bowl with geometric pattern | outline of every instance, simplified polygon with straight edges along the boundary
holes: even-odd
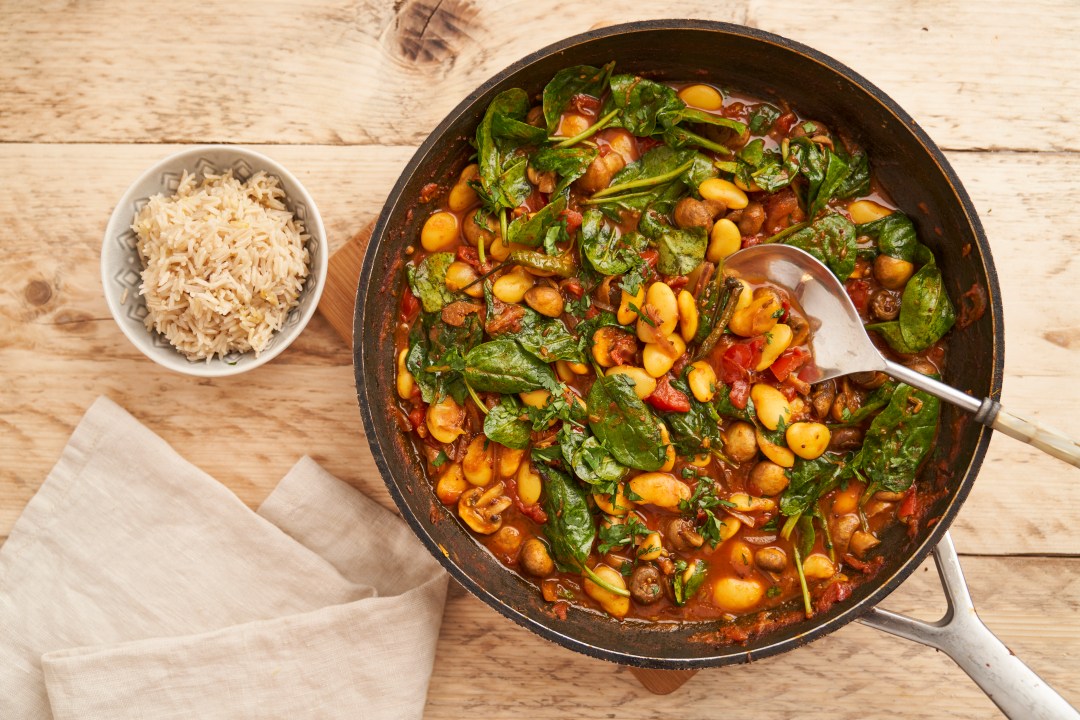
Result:
[[[167,368],[181,373],[203,377],[219,377],[239,374],[264,364],[280,354],[302,331],[316,310],[327,275],[328,245],[322,219],[312,198],[296,177],[280,164],[265,155],[242,147],[227,145],[206,145],[189,148],[169,156],[156,163],[135,180],[120,199],[108,222],[102,247],[101,264],[103,290],[111,313],[125,336],[148,358]],[[200,180],[207,174],[220,175],[228,171],[243,183],[259,170],[276,179],[285,196],[283,202],[296,219],[301,220],[308,238],[305,243],[309,259],[308,272],[296,305],[292,307],[282,325],[259,353],[234,351],[207,359],[190,360],[161,334],[145,325],[148,311],[141,289],[143,265],[137,246],[137,237],[132,227],[134,219],[154,194],[175,195],[185,171]]]

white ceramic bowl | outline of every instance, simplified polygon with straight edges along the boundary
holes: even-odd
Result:
[[[328,245],[322,220],[314,201],[298,180],[280,164],[262,154],[240,147],[224,145],[209,145],[189,148],[167,157],[153,165],[130,186],[118,203],[106,228],[101,258],[102,280],[106,299],[111,313],[125,335],[147,357],[165,367],[178,372],[203,377],[218,377],[238,374],[262,365],[280,354],[302,331],[314,313],[322,293],[327,273]],[[310,237],[307,246],[310,258],[310,268],[298,304],[290,313],[281,329],[273,335],[266,348],[256,357],[254,352],[233,353],[207,361],[190,361],[159,334],[146,328],[144,321],[148,311],[139,290],[142,266],[136,246],[136,235],[130,228],[135,216],[155,193],[175,194],[184,170],[197,175],[222,173],[231,169],[235,177],[243,181],[260,169],[277,178],[286,195],[285,204],[303,224]]]

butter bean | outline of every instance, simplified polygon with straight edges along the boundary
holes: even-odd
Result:
[[[687,105],[708,111],[715,111],[720,110],[723,105],[723,98],[720,92],[712,86],[701,84],[693,84],[685,87],[678,92],[678,97]]]
[[[655,343],[647,343],[642,352],[642,362],[647,373],[655,378],[659,378],[666,374],[672,367],[674,363],[686,350],[686,344],[679,335],[672,333],[667,338],[674,352],[672,355]]]
[[[761,351],[761,359],[755,367],[756,371],[761,372],[767,370],[776,360],[790,346],[793,335],[791,328],[787,324],[777,323],[765,336],[766,342]]]
[[[632,295],[623,290],[621,292],[621,299],[619,307],[617,311],[617,321],[623,325],[629,325],[639,318],[638,313],[645,303],[645,288],[642,286],[638,288],[637,293]],[[631,303],[637,310],[631,309]]]
[[[428,217],[421,231],[421,244],[424,249],[430,252],[448,251],[459,243],[460,234],[457,217],[452,213],[441,211],[435,213]]]
[[[636,476],[629,481],[629,487],[633,494],[642,499],[635,501],[639,504],[650,504],[668,510],[678,510],[680,500],[689,500],[692,494],[688,486],[669,473],[663,472],[646,472]]]
[[[728,612],[735,613],[740,613],[752,608],[760,602],[765,592],[765,588],[759,580],[752,578],[724,577],[714,583],[713,590],[713,601],[716,606]]]
[[[874,221],[892,214],[895,211],[871,200],[859,200],[852,203],[848,206],[848,211],[854,224],[862,224]]]
[[[614,617],[621,618],[625,616],[629,610],[631,598],[613,593],[593,582],[589,577],[585,576],[583,585],[586,592],[590,597],[599,603],[604,610]],[[608,585],[626,591],[626,583],[620,572],[606,565],[597,565],[591,570]]]
[[[792,414],[790,404],[784,395],[773,386],[762,383],[757,383],[751,387],[751,396],[758,419],[768,430],[776,430],[781,422],[787,423]]]
[[[503,302],[511,304],[520,303],[526,294],[534,285],[534,281],[531,276],[523,272],[514,271],[505,274],[498,278],[492,286],[492,293]]]
[[[780,446],[771,442],[763,435],[759,429],[755,429],[755,433],[759,449],[765,456],[769,460],[784,468],[791,468],[794,464],[794,454],[789,448]]]
[[[462,462],[462,468],[466,479],[473,485],[484,486],[490,483],[494,474],[494,447],[483,434],[477,436],[470,442]]]
[[[542,479],[533,467],[531,462],[523,462],[520,466],[516,477],[518,496],[521,502],[527,506],[534,505],[539,501],[542,489]]]
[[[687,382],[694,397],[701,402],[711,402],[716,392],[717,377],[713,368],[710,364],[704,361],[699,361],[692,364],[687,374]]]
[[[411,372],[406,368],[406,361],[409,351],[407,348],[400,351],[398,356],[396,384],[397,393],[401,399],[409,399],[415,390],[415,379]]]
[[[785,438],[790,449],[801,458],[812,460],[821,456],[825,451],[831,438],[831,434],[827,426],[821,423],[809,422],[796,422],[789,426],[785,433]]]
[[[621,374],[628,376],[634,383],[634,392],[640,399],[644,399],[653,393],[657,387],[657,382],[645,369],[634,366],[621,365],[608,369],[605,373],[606,376]]]
[[[677,297],[677,303],[679,319],[679,326],[680,334],[683,340],[688,343],[691,341],[697,332],[699,324],[699,316],[696,301],[692,294],[685,290],[681,290]]]
[[[719,178],[709,178],[701,183],[698,188],[699,193],[704,199],[720,202],[733,211],[745,208],[749,201],[745,192],[729,181]]]
[[[725,218],[716,221],[710,233],[710,238],[706,253],[706,259],[711,262],[718,263],[741,248],[742,240],[741,233],[737,225],[730,220]]]

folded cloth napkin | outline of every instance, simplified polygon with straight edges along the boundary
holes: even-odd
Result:
[[[401,520],[303,457],[254,514],[232,492],[184,460],[161,439],[108,399],[99,398],[83,418],[57,463],[0,549],[0,718],[230,718],[409,718],[422,716],[445,600],[447,576]]]

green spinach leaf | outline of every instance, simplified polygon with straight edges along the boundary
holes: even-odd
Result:
[[[657,130],[676,125],[678,114],[686,108],[685,103],[679,99],[675,90],[665,85],[633,75],[623,74],[611,76],[609,81],[611,93],[607,104],[619,109],[618,124],[637,136],[652,136]]]
[[[596,537],[596,530],[592,514],[589,508],[584,490],[570,477],[542,460],[534,464],[544,480],[544,509],[549,519],[543,528],[550,542],[554,558],[562,571],[577,571],[583,569]]]
[[[702,560],[696,560],[690,578],[684,580],[684,576],[689,566],[685,561],[679,560],[676,564],[676,572],[673,585],[675,604],[683,607],[699,590],[706,576],[707,564]]]
[[[483,430],[488,439],[507,447],[515,449],[524,449],[529,445],[531,429],[530,423],[523,419],[524,414],[518,400],[512,395],[505,395],[500,398],[499,403],[489,410],[484,419]]]
[[[680,378],[671,382],[671,386],[685,394],[690,400],[690,410],[684,413],[676,412],[664,413],[663,418],[669,429],[671,441],[677,453],[685,457],[715,452],[722,447],[722,438],[719,425],[721,419],[716,409],[712,404],[698,401],[693,395],[684,379]]]
[[[674,276],[688,274],[698,267],[704,259],[708,241],[705,227],[694,227],[682,229],[668,227],[657,240],[659,256],[657,268],[661,275]]]
[[[626,375],[599,376],[593,384],[587,398],[587,411],[590,429],[603,446],[609,451],[616,461],[625,466],[648,471],[659,469],[667,458],[658,423],[646,406],[635,394],[633,381]]]
[[[597,148],[576,146],[563,148],[548,147],[539,149],[528,161],[534,169],[540,172],[554,171],[560,178],[553,191],[553,195],[559,195],[567,187],[585,173],[589,166],[599,153]]]
[[[940,339],[955,323],[955,310],[945,290],[942,275],[935,262],[931,261],[924,265],[908,282],[902,295],[899,319],[895,321],[868,325],[867,327],[883,334],[890,346],[902,353],[916,353],[928,348]]]
[[[464,377],[471,387],[479,391],[499,392],[504,394],[524,392],[545,387],[555,393],[558,389],[558,384],[550,366],[524,350],[518,342],[509,338],[500,338],[479,345],[468,352],[464,359]]]
[[[455,300],[456,294],[445,285],[445,277],[448,266],[455,260],[454,254],[449,252],[440,252],[428,255],[416,266],[411,265],[407,266],[407,277],[411,290],[420,300],[424,310],[428,312],[438,312],[447,304]]]
[[[861,224],[856,227],[858,234],[868,236],[877,241],[877,248],[879,252],[888,256],[909,262],[915,262],[917,251],[920,245],[914,226],[909,217],[902,212],[896,211],[886,216],[870,222]]]
[[[736,157],[735,175],[745,186],[750,187],[755,184],[763,190],[772,193],[790,185],[798,171],[795,166],[785,162],[780,152],[764,149],[764,141],[759,138],[750,142],[740,150]]]
[[[820,218],[810,225],[784,237],[783,243],[803,249],[828,266],[841,282],[846,281],[854,269],[857,256],[857,235],[855,227],[847,218],[836,212]]]
[[[592,486],[592,492],[614,495],[616,491],[618,482],[623,480],[629,469],[619,464],[594,436],[582,429],[567,423],[562,426],[558,437],[566,466],[572,469],[575,476]]]
[[[560,215],[566,208],[566,197],[562,195],[557,195],[548,204],[531,216],[525,215],[520,216],[510,223],[507,229],[507,237],[509,242],[534,247],[541,245],[549,231],[552,227],[562,222]]]
[[[571,362],[586,362],[584,343],[568,330],[560,319],[545,317],[527,307],[521,321],[521,331],[514,333],[507,333],[507,337],[512,337],[518,341],[524,349],[543,362],[548,363],[558,360],[565,360]]]
[[[768,133],[771,129],[773,124],[780,115],[780,111],[775,107],[767,103],[763,103],[755,106],[750,112],[748,118],[749,123],[748,126],[752,135],[763,135]]]
[[[626,273],[639,262],[641,252],[645,249],[646,241],[643,236],[635,232],[620,233],[613,227],[607,224],[601,212],[593,208],[584,213],[578,236],[582,253],[596,271],[604,275],[616,275]]]
[[[521,88],[512,88],[497,95],[488,107],[476,133],[476,142],[480,181],[477,189],[488,210],[520,206],[533,190],[526,176],[527,157],[514,153],[522,145],[540,143],[547,137],[543,129],[530,126],[524,122],[529,106],[528,95]]]
[[[566,111],[575,95],[582,94],[600,98],[605,90],[607,79],[614,67],[613,61],[600,68],[584,65],[564,68],[556,73],[544,88],[542,100],[543,111],[548,134],[553,134],[557,131],[561,114]]]
[[[781,496],[779,505],[781,513],[787,518],[797,517],[811,509],[818,499],[837,486],[844,477],[846,467],[845,463],[829,455],[823,455],[814,460],[796,459],[794,466],[785,472],[791,481]]]
[[[903,492],[911,486],[920,466],[932,447],[940,414],[940,402],[936,397],[901,383],[893,393],[888,406],[875,417],[866,433],[862,446],[852,463],[853,467],[863,472],[873,486],[891,492]]]

